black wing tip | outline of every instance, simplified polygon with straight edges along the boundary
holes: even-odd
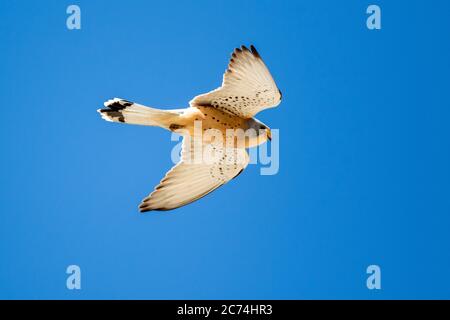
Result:
[[[156,208],[151,206],[148,202],[151,199],[149,195],[148,197],[147,197],[143,200],[139,206],[139,209],[140,213],[144,213],[152,211],[167,211],[172,210],[172,208],[158,207]]]
[[[252,44],[250,47],[250,49],[252,54],[257,58],[261,59],[261,57],[257,50],[256,49]]]
[[[154,210],[152,209],[147,205],[146,201],[144,201],[139,205],[139,209],[140,213],[143,213],[148,212]]]
[[[247,46],[243,45],[242,44],[240,48],[235,48],[235,51],[234,49],[233,54],[234,58],[237,53],[247,52],[252,54],[257,58],[261,58],[261,57],[254,45],[251,44],[250,46],[250,50]]]
[[[245,45],[241,45],[241,47],[235,48],[232,54],[232,58],[236,58],[238,54],[245,52],[247,52],[251,54],[255,57],[259,59],[261,59],[261,57],[259,53],[254,46],[255,45],[250,45],[250,49],[246,46]]]
[[[282,100],[283,96],[283,95],[280,89],[278,89],[280,96],[280,102]]]
[[[241,48],[242,51],[246,52],[250,52],[250,50],[244,45],[242,45]]]
[[[166,208],[162,207],[158,208],[151,208],[143,203],[139,207],[139,211],[142,215],[143,214],[147,212],[154,211],[169,211],[177,208]]]

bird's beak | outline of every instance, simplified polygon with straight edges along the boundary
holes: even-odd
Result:
[[[268,127],[266,130],[266,133],[269,141],[273,140],[272,139],[271,131]]]

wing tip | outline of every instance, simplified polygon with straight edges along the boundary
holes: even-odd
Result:
[[[151,200],[151,196],[148,196],[143,200],[139,206],[139,212],[142,214],[152,211],[167,211],[172,210],[177,208],[158,207],[157,208],[155,203],[151,204],[148,202]]]
[[[144,199],[140,204],[138,208],[139,208],[140,213],[143,213],[148,212],[153,210],[150,206],[147,201],[149,200],[149,197],[148,197]]]
[[[232,58],[236,58],[238,54],[247,53],[253,55],[254,57],[258,59],[262,59],[259,53],[253,44],[251,44],[250,46],[250,50],[247,46],[243,45],[240,46],[242,47],[235,48],[233,52],[232,53]]]
[[[256,58],[261,59],[261,57],[259,53],[253,45],[250,45],[250,48],[251,52]]]
[[[254,45],[251,44],[250,46],[250,50],[247,46],[243,45],[242,45],[239,47],[234,49],[233,53],[232,54],[233,57],[236,57],[236,55],[241,53],[246,52],[253,54],[255,57],[260,58],[261,58],[260,55],[256,49]]]
[[[139,206],[139,212],[142,214],[144,214],[151,211],[169,211],[175,209],[177,208],[169,208],[161,207],[155,208],[150,206],[144,205],[144,206],[142,205],[146,203],[144,203]]]
[[[250,50],[244,45],[242,45],[241,48],[242,51],[245,52],[250,52]]]
[[[229,62],[226,72],[228,73],[232,73],[233,72],[232,68],[234,67],[236,60],[234,59],[239,59],[240,54],[248,54],[253,56],[257,59],[262,60],[262,59],[255,47],[252,45],[250,45],[250,49],[246,46],[245,45],[241,45],[241,47],[235,48],[232,53]]]

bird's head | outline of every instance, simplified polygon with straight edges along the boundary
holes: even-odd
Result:
[[[249,129],[253,129],[255,130],[258,137],[260,137],[265,135],[269,141],[272,139],[271,132],[270,128],[260,121],[256,119],[252,118],[253,119],[250,119],[248,123],[249,125]]]

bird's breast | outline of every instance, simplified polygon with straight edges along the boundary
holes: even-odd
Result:
[[[242,118],[238,116],[230,114],[212,107],[196,107],[198,111],[192,111],[186,119],[183,128],[186,132],[187,130],[191,136],[198,137],[201,135],[202,140],[204,144],[222,142],[226,147],[243,148],[247,148],[254,147],[266,141],[268,139],[259,135],[259,133],[248,129],[247,119]]]

